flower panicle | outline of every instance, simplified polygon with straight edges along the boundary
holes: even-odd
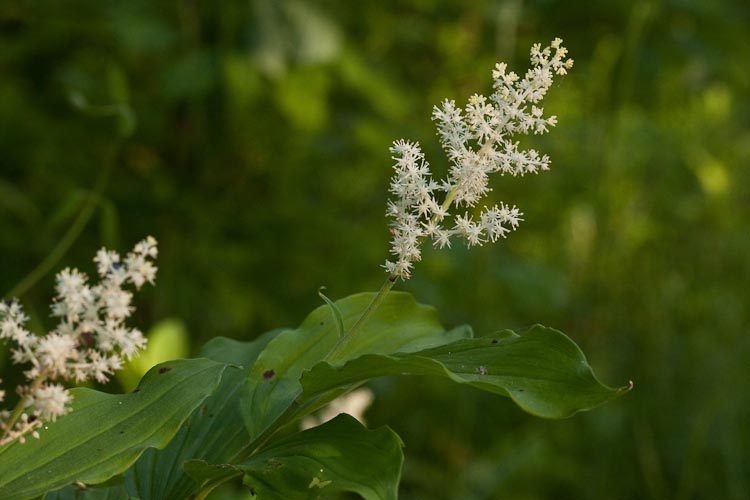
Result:
[[[68,412],[71,396],[67,389],[59,381],[83,382],[90,379],[104,384],[115,371],[145,348],[147,341],[142,332],[125,324],[135,309],[132,303],[133,293],[125,287],[131,286],[138,290],[146,283],[154,285],[157,268],[153,262],[158,254],[157,242],[151,235],[135,245],[134,249],[122,258],[117,252],[101,248],[94,257],[99,281],[91,284],[88,275],[76,269],[66,268],[57,274],[51,316],[58,320],[57,326],[45,335],[37,335],[25,328],[28,318],[17,299],[0,303],[0,340],[11,344],[12,363],[30,365],[24,373],[27,383],[16,388],[19,395],[22,413],[15,416],[9,410],[0,410],[0,446],[15,440],[23,442],[27,434],[38,437],[38,429],[47,421],[52,421]],[[5,392],[0,389],[0,402],[4,400]]]
[[[489,176],[494,173],[517,176],[549,170],[550,158],[533,149],[521,150],[516,135],[544,134],[557,124],[557,116],[545,116],[540,103],[553,83],[554,76],[566,74],[573,64],[561,39],[557,38],[546,47],[534,43],[530,52],[531,68],[521,77],[508,69],[506,63],[498,63],[492,71],[494,92],[488,97],[477,94],[471,96],[464,108],[458,107],[454,100],[447,99],[433,108],[432,119],[436,124],[438,137],[451,164],[445,180],[436,181],[433,177],[419,143],[403,140],[396,141],[391,148],[394,172],[389,191],[395,197],[388,201],[387,216],[391,218],[391,253],[394,257],[382,266],[394,278],[409,279],[414,263],[421,259],[420,245],[427,237],[439,248],[450,247],[452,238],[464,238],[468,247],[496,241],[517,228],[524,216],[517,207],[501,203],[492,207],[484,207],[476,218],[470,212],[490,191]],[[449,211],[453,206],[466,208],[463,214],[452,215]],[[443,202],[438,201],[441,191]]]

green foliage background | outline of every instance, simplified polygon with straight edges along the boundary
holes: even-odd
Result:
[[[447,167],[429,118],[432,105],[447,96],[461,102],[474,92],[489,92],[491,66],[501,60],[524,72],[531,43],[563,37],[577,65],[552,90],[544,107],[559,117],[558,129],[527,141],[552,156],[553,170],[537,177],[496,179],[492,198],[519,205],[527,217],[518,232],[501,244],[476,249],[427,252],[413,279],[398,287],[437,307],[447,327],[470,322],[479,333],[543,323],[564,331],[580,344],[602,379],[618,386],[632,378],[636,390],[615,403],[565,421],[545,421],[526,416],[509,401],[425,379],[375,381],[376,402],[367,415],[371,426],[389,423],[408,444],[401,497],[478,499],[743,498],[750,496],[750,398],[745,386],[750,377],[750,292],[750,77],[749,8],[744,1],[648,0],[602,2],[456,0],[151,2],[41,1],[4,0],[0,8],[0,288],[5,294],[50,254],[90,200],[95,201],[93,216],[53,271],[70,264],[91,272],[90,257],[101,244],[125,250],[148,233],[160,241],[158,287],[141,298],[137,323],[143,326],[174,317],[188,327],[193,352],[214,335],[250,339],[271,328],[297,325],[319,302],[319,285],[333,298],[378,287],[389,244],[384,212],[391,161],[387,147],[401,136],[420,141],[438,173]],[[40,331],[51,326],[47,313],[54,273],[49,273],[21,297]],[[103,176],[103,191],[92,198],[92,189]]]

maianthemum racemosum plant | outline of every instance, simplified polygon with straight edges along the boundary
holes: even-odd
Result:
[[[254,499],[309,499],[351,492],[369,500],[397,498],[403,458],[401,439],[388,427],[371,430],[344,412],[334,417],[346,400],[362,409],[372,396],[355,391],[372,378],[388,375],[431,375],[510,398],[525,411],[544,418],[564,418],[616,398],[630,388],[611,389],[598,382],[580,349],[561,332],[538,325],[519,335],[507,329],[476,337],[468,325],[445,330],[431,308],[417,303],[409,294],[390,291],[397,281],[409,279],[426,240],[441,249],[462,238],[469,247],[503,239],[523,220],[518,208],[504,204],[478,209],[492,173],[523,175],[549,169],[550,159],[533,150],[519,150],[518,134],[544,134],[557,123],[539,105],[557,75],[563,75],[573,66],[559,38],[546,47],[536,44],[531,48],[531,67],[522,78],[499,63],[493,72],[494,90],[490,97],[473,95],[463,110],[449,99],[432,110],[440,139],[451,165],[445,179],[435,180],[418,143],[397,140],[391,149],[395,163],[387,211],[391,224],[393,258],[384,263],[387,276],[379,292],[356,294],[335,302],[320,294],[326,304],[313,311],[298,328],[272,330],[247,343],[219,337],[205,344],[199,358],[168,361],[152,368],[131,394],[112,395],[85,388],[66,389],[55,380],[103,380],[146,344],[141,334],[122,323],[132,310],[131,295],[121,285],[154,281],[156,248],[152,238],[140,243],[122,264],[116,254],[102,250],[96,258],[101,284],[90,286],[82,272],[62,271],[53,312],[61,324],[45,337],[37,337],[23,329],[26,318],[16,301],[0,307],[0,335],[13,344],[13,361],[31,365],[15,411],[2,413],[3,440],[0,449],[0,499],[73,498],[204,499],[220,484],[241,480]]]

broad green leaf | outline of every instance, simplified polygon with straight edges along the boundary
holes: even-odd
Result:
[[[62,489],[49,493],[44,496],[44,500],[130,500],[132,497],[128,494],[124,484],[118,484],[112,486],[103,488],[95,487],[83,487],[76,485],[70,485]]]
[[[130,494],[142,500],[187,498],[196,489],[196,483],[183,471],[183,464],[189,459],[203,459],[213,463],[221,463],[238,459],[234,458],[250,441],[239,410],[239,399],[249,368],[228,367],[217,389],[191,416],[187,423],[163,450],[150,449],[146,451],[125,475],[127,487]],[[214,338],[203,347],[200,356],[224,363],[251,367],[261,350],[282,330],[273,330],[250,342],[243,342],[221,337]]]
[[[223,337],[216,337],[207,342],[201,350],[201,356],[220,362],[242,366],[249,370],[255,362],[259,355],[274,338],[285,330],[282,328],[269,331],[263,334],[251,341],[239,341],[234,339]]]
[[[440,376],[487,391],[510,397],[523,409],[537,416],[549,418],[564,418],[607,402],[630,390],[630,386],[614,389],[602,385],[595,376],[584,355],[575,343],[559,331],[538,325],[520,336],[508,331],[489,337],[461,340],[445,345],[413,353],[397,353],[390,355],[365,355],[337,367],[324,361],[302,376],[303,392],[297,400],[302,403],[300,411],[312,401],[331,390],[353,385],[375,377],[387,375],[425,375]]]
[[[165,446],[192,412],[217,386],[226,365],[207,359],[170,361],[154,367],[143,379],[138,389],[130,394],[114,395],[83,388],[73,389],[73,411],[54,422],[46,424],[39,440],[29,439],[23,445],[15,442],[0,449],[0,498],[7,500],[31,498],[74,482],[99,483],[125,471],[148,448]]]
[[[185,470],[199,481],[228,477],[241,470],[244,475],[244,482],[258,498],[265,500],[302,500],[313,499],[339,492],[355,492],[366,500],[385,500],[396,499],[403,461],[402,441],[390,428],[385,427],[371,431],[365,428],[351,416],[342,414],[334,419],[320,426],[296,434],[274,443],[249,459],[235,466],[220,465],[213,466],[201,461],[189,462]]]
[[[258,438],[273,425],[279,425],[277,421],[301,392],[299,380],[304,370],[308,370],[325,358],[339,339],[336,325],[328,306],[321,306],[312,312],[298,329],[281,332],[258,357],[250,372],[242,400],[242,408],[245,424],[252,439]],[[396,352],[409,352],[440,345],[471,335],[468,329],[459,329],[446,333],[438,321],[435,309],[417,303],[410,294],[392,291],[358,333],[357,340],[331,358],[332,362],[344,361],[368,353],[390,354]],[[372,300],[374,293],[363,293],[350,296],[335,303],[341,314],[345,331],[350,328]]]
[[[117,372],[116,376],[124,388],[128,391],[133,389],[149,369],[162,362],[178,358],[183,358],[189,355],[189,334],[185,325],[182,321],[176,318],[171,318],[160,321],[147,332],[148,343],[146,349],[137,357],[128,362],[123,370]]]

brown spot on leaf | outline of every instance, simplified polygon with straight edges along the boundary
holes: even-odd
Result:
[[[159,374],[163,374],[171,370],[173,368],[169,367],[163,367],[159,369]]]
[[[496,344],[498,343],[498,339],[492,339],[491,342],[492,344]]]
[[[275,371],[271,369],[266,371],[263,374],[263,378],[266,380],[270,379],[275,376]]]

